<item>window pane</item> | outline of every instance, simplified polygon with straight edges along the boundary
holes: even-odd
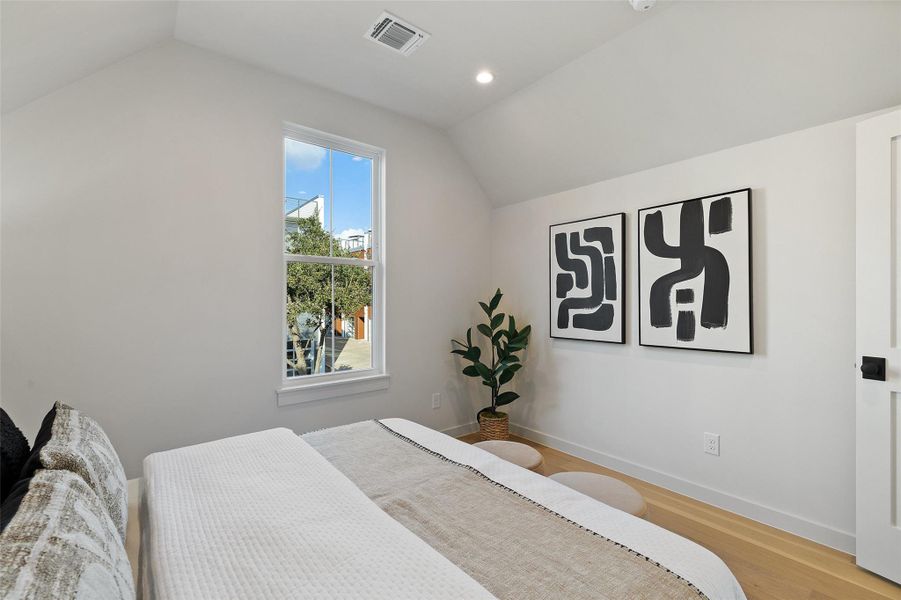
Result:
[[[373,163],[371,159],[344,152],[332,150],[333,185],[333,228],[336,246],[335,256],[352,256],[360,258],[371,258],[372,196],[372,175]]]
[[[338,265],[334,269],[335,279],[335,318],[333,323],[334,341],[334,358],[330,363],[336,372],[358,369],[366,369],[372,366],[371,354],[372,340],[371,321],[373,317],[372,302],[372,268]]]
[[[372,317],[372,269],[367,267],[292,262],[287,264],[286,365],[286,376],[290,377],[371,368]]]
[[[330,229],[329,182],[329,151],[325,148],[285,137],[285,178],[284,221],[286,252],[293,254],[303,254],[327,257],[330,253],[328,233]]]

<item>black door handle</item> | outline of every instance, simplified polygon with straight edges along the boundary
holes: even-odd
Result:
[[[863,356],[860,368],[862,374],[862,378],[881,381],[885,381],[886,377],[886,362],[884,357],[877,357]]]

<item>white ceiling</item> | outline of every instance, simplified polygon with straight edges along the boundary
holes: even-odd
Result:
[[[4,114],[151,45],[171,37],[175,26],[176,4],[168,1],[96,2],[59,1],[49,2],[3,0],[0,4],[0,105]]]
[[[634,11],[625,0],[612,2],[476,2],[468,1],[422,2],[180,2],[175,33],[177,39],[322,86],[425,121],[440,127],[450,126],[527,85],[582,54],[651,17]],[[366,40],[363,34],[385,9],[431,34],[431,38],[408,58]],[[491,86],[481,86],[473,79],[480,68],[490,68],[497,76]]]
[[[88,2],[68,0],[52,2],[2,1],[2,51],[3,112],[7,112],[145,47],[171,37],[270,70],[310,82],[442,127],[450,126],[531,83],[582,54],[650,18],[651,13],[635,13],[625,0],[610,2],[500,2],[446,1],[442,2],[366,1],[298,2],[262,1]],[[411,56],[405,57],[365,40],[363,34],[385,9],[429,32],[433,36]],[[482,87],[473,80],[477,70],[488,67],[497,75],[494,84]]]
[[[451,129],[451,135],[494,205],[513,203],[860,114],[901,104],[901,2],[682,2]],[[735,182],[737,188],[752,182]]]
[[[901,104],[901,2],[681,2],[660,4],[648,13],[634,13],[626,1],[438,2],[307,2],[231,1],[44,2],[0,1],[0,101],[4,114],[150,45],[174,38],[376,104],[447,129],[494,204],[515,202],[892,105]],[[384,8],[433,34],[411,57],[403,57],[363,39],[363,32]],[[474,73],[482,67],[492,69],[498,77],[489,87],[474,83]]]

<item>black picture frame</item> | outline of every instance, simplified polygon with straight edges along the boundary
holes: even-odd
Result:
[[[661,348],[750,355],[754,353],[753,275],[753,195],[752,188],[748,187],[719,193],[646,207],[638,210],[636,228],[637,232],[638,270],[638,301],[639,345],[644,347]],[[645,310],[650,310],[645,306],[648,301],[642,287],[642,259],[645,241],[642,230],[643,216],[649,211],[677,205],[683,205],[689,202],[710,200],[714,198],[718,199],[737,194],[747,194],[746,200],[747,269],[746,277],[747,293],[747,349],[731,349],[715,348],[687,345],[646,343],[643,339]],[[730,275],[732,271],[730,262]],[[673,325],[674,331],[677,326]]]
[[[626,269],[626,215],[623,211],[598,216],[552,224],[548,226],[548,293],[549,337],[553,339],[560,339],[618,344],[622,345],[626,343],[626,322],[627,300],[625,283],[627,274]],[[618,217],[619,222],[615,225],[606,225],[616,227],[620,242],[617,247],[614,243],[613,252],[609,254],[613,259],[615,265],[618,306],[614,306],[614,324],[607,331],[611,330],[618,334],[618,339],[600,339],[605,336],[592,337],[587,333],[580,337],[555,334],[555,322],[556,316],[555,306],[560,298],[555,298],[554,263],[555,258],[554,237],[555,233],[554,229],[583,223],[613,219]],[[589,331],[580,328],[579,331]],[[590,280],[593,273],[589,273]]]

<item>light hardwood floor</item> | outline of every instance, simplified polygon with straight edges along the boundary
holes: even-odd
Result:
[[[901,587],[857,567],[852,556],[665,489],[611,470],[526,439],[512,435],[511,439],[531,445],[542,453],[545,461],[539,471],[546,476],[561,471],[591,471],[616,477],[628,483],[643,494],[649,506],[648,520],[705,546],[723,559],[737,577],[749,600],[901,600]],[[471,443],[479,440],[477,433],[459,438]]]

